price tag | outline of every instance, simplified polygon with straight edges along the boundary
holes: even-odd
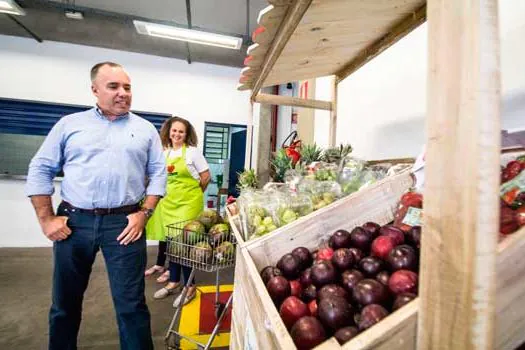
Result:
[[[410,226],[422,226],[422,219],[423,211],[421,208],[409,207],[405,216],[402,222],[404,224]]]

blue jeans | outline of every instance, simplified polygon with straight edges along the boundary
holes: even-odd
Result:
[[[184,266],[180,264],[170,261],[169,264],[170,278],[170,282],[180,283],[181,279],[181,270],[183,275],[184,279],[184,282],[187,283],[187,281],[190,276],[192,269],[191,267]],[[191,280],[191,285],[195,284],[195,278],[193,278],[192,282]]]
[[[54,261],[52,304],[49,316],[50,331],[49,338],[49,350],[68,350],[77,349],[77,337],[81,320],[82,304],[84,293],[87,287],[94,260],[99,249],[101,249],[105,260],[119,329],[121,350],[146,350],[153,349],[150,322],[150,314],[145,301],[144,291],[145,289],[144,274],[147,256],[145,235],[137,241],[126,246],[120,244],[115,240],[129,222],[125,214],[119,214],[100,216],[78,212],[78,210],[65,208],[61,205],[58,210],[58,215],[68,216],[68,225],[73,232],[66,240],[55,242],[53,247]]]

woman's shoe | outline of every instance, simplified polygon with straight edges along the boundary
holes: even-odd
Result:
[[[157,283],[165,283],[169,280],[170,274],[169,270],[167,270],[163,272],[162,275],[157,278]]]
[[[188,292],[188,293],[185,298],[183,305],[185,305],[192,301],[196,296],[197,290],[198,289],[194,288],[192,293]],[[173,305],[174,308],[178,308],[181,302],[182,296],[182,294],[179,294],[175,299]]]
[[[152,275],[158,272],[162,273],[163,272],[165,271],[165,268],[161,266],[157,265],[153,265],[152,267],[148,268],[145,272],[145,276],[147,277]]]
[[[169,296],[169,295],[173,295],[180,292],[182,288],[182,285],[180,284],[176,286],[176,287],[168,289],[169,288],[164,287],[155,292],[154,296],[154,299],[163,299]]]

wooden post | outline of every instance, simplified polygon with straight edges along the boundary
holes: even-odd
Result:
[[[330,114],[329,131],[329,146],[334,147],[336,143],[337,118],[337,112],[338,80],[337,76],[334,75],[331,83],[332,91],[332,109]]]
[[[424,222],[420,289],[421,307],[419,312],[418,349],[492,349],[494,344],[495,266],[499,208],[500,94],[499,42],[497,12],[497,0],[429,0],[427,10],[429,37],[427,147],[424,201]]]

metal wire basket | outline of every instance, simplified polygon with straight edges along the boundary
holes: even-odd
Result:
[[[167,225],[167,255],[170,261],[202,271],[211,272],[234,266],[235,264],[235,251],[237,243],[234,236],[228,226],[228,230],[216,231],[210,230],[210,232],[206,233],[202,224],[199,225],[197,220],[187,220]]]

